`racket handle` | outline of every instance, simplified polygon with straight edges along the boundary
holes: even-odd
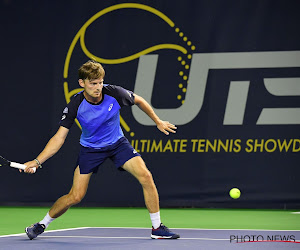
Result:
[[[26,165],[14,162],[10,162],[10,167],[16,168],[20,169],[25,170],[26,166]],[[34,174],[36,172],[36,168],[33,168]]]

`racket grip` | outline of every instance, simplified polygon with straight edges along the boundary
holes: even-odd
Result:
[[[20,169],[25,170],[26,166],[26,165],[14,162],[10,162],[10,167],[16,168]],[[36,172],[36,168],[33,168],[34,174]]]

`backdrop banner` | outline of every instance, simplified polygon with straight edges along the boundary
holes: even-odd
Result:
[[[232,1],[179,0],[169,1],[78,1],[1,1],[2,44],[1,63],[2,73],[0,107],[1,112],[0,137],[0,155],[14,161],[26,162],[35,158],[58,129],[63,110],[75,94],[82,90],[79,85],[77,72],[80,65],[91,59],[101,62],[106,72],[105,83],[119,85],[141,96],[151,104],[159,117],[176,125],[178,133],[167,136],[158,130],[152,120],[136,106],[121,109],[121,125],[125,135],[137,151],[141,154],[153,176],[159,192],[161,207],[272,208],[288,209],[300,208],[300,64],[299,1],[276,1],[272,0]],[[21,174],[16,170],[1,168],[0,179],[0,205],[49,205],[70,190],[79,148],[80,126],[75,122],[63,147],[57,154],[43,164],[43,168],[33,175]],[[138,181],[126,172],[118,172],[111,161],[106,161],[91,179],[88,192],[80,206],[144,206],[142,189]],[[241,197],[235,200],[229,197],[229,190],[234,187],[241,189]]]

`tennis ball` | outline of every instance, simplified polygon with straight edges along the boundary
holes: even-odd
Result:
[[[238,199],[240,197],[241,193],[239,189],[237,188],[232,188],[229,193],[230,197],[234,199]]]

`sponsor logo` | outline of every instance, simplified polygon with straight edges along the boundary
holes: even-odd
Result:
[[[113,107],[113,104],[110,104],[108,110],[109,111],[111,111]]]
[[[64,114],[67,114],[68,112],[68,107],[66,107],[63,111]]]
[[[201,110],[203,105],[208,77],[210,71],[218,69],[228,70],[249,69],[258,69],[262,68],[267,69],[285,68],[300,67],[300,51],[280,51],[276,52],[253,52],[231,53],[194,53],[192,59],[190,68],[188,88],[186,90],[185,101],[179,108],[169,109],[163,109],[153,108],[158,116],[170,121],[177,125],[184,125],[193,121]],[[248,98],[248,91],[251,85],[250,81],[231,81],[227,98],[227,102],[223,119],[223,125],[243,125]],[[139,93],[147,102],[151,103],[157,64],[159,55],[145,55],[140,58],[137,74],[134,92]],[[281,125],[300,124],[300,107],[282,107],[266,108],[265,106],[262,110],[256,122],[257,125]],[[263,78],[266,89],[271,95],[278,96],[300,96],[300,77],[295,78]],[[142,111],[137,107],[133,106],[132,110],[134,117],[140,124],[148,126],[156,126],[150,118]]]

